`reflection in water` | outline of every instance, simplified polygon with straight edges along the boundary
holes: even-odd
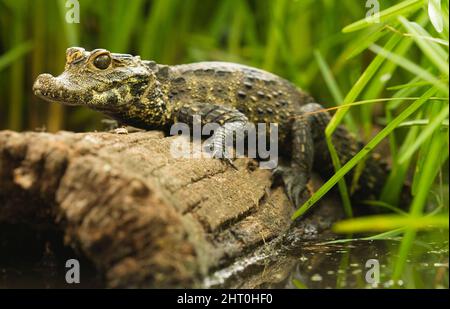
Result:
[[[303,244],[300,249],[295,249],[282,247],[274,248],[266,248],[266,253],[260,252],[251,257],[243,259],[216,273],[205,281],[206,287],[257,288],[356,288],[448,288],[448,235],[447,240],[436,242],[417,241],[408,259],[406,268],[403,278],[395,285],[391,278],[394,263],[397,258],[397,254],[400,242],[396,240],[386,240],[356,241],[341,243],[308,242]],[[379,267],[379,283],[374,283],[376,267]],[[373,261],[366,265],[368,259]],[[267,251],[272,251],[268,255]]]

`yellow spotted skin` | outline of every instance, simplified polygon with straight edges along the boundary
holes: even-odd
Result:
[[[214,154],[219,156],[225,152],[224,142],[226,137],[234,131],[244,131],[249,123],[275,123],[278,127],[278,143],[280,152],[283,158],[282,163],[274,172],[275,176],[280,175],[285,184],[288,197],[297,205],[306,188],[312,169],[316,170],[326,177],[332,174],[333,170],[324,135],[324,131],[330,119],[330,115],[306,93],[285,79],[265,71],[239,64],[223,62],[203,62],[171,66],[157,64],[153,61],[142,60],[139,56],[113,53],[103,49],[88,51],[79,47],[72,47],[67,50],[65,71],[61,75],[54,77],[48,74],[41,74],[36,80],[33,87],[34,93],[43,99],[67,105],[83,105],[115,118],[122,123],[146,129],[157,129],[168,131],[171,125],[177,122],[192,124],[193,115],[200,115],[203,123],[216,123],[220,126],[213,136],[213,144]],[[367,169],[362,173],[356,190],[366,197],[371,194],[378,194],[386,177],[386,165],[375,155],[366,162]],[[343,164],[358,152],[362,145],[341,126],[332,138]]]

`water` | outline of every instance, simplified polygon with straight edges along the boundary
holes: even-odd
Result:
[[[449,288],[448,277],[449,273],[448,258],[449,253],[448,230],[419,234],[406,261],[406,267],[401,280],[395,285],[391,279],[393,266],[398,257],[400,239],[361,241],[354,241],[342,243],[330,243],[326,240],[295,243],[295,248],[291,242],[281,241],[267,244],[249,256],[244,257],[207,277],[202,286],[209,288],[219,287],[230,288],[388,288],[396,287],[405,288]],[[70,285],[65,282],[65,261],[77,255],[74,251],[63,245],[62,234],[50,232],[42,235],[27,228],[10,227],[2,229],[0,235],[6,237],[0,242],[1,248],[8,248],[7,252],[0,249],[0,288],[43,288],[87,288],[103,286],[102,279],[87,259],[81,259],[80,263],[83,267],[83,279],[81,285]],[[378,265],[379,275],[378,282],[370,282],[375,276],[369,271],[374,270],[373,261]],[[8,247],[2,243],[8,239]],[[373,263],[367,264],[369,260]]]
[[[388,240],[356,241],[342,243],[306,242],[298,249],[275,250],[270,254],[263,255],[259,252],[255,255],[244,259],[214,274],[205,281],[205,287],[217,287],[222,286],[234,288],[350,288],[448,288],[448,234],[444,240],[436,242],[425,242],[427,238],[416,241],[408,258],[403,278],[396,283],[391,280],[394,265],[397,260],[400,241],[396,239]],[[378,272],[380,276],[375,276],[374,272]]]
[[[285,287],[332,288],[387,288],[394,287],[394,283],[391,279],[394,264],[398,257],[399,242],[395,240],[377,240],[375,241],[359,241],[343,244],[324,245],[318,244],[311,244],[302,249],[302,255],[287,281]],[[432,244],[426,248],[419,249],[408,257],[404,278],[397,283],[397,287],[412,288],[448,288],[448,242],[444,244]],[[373,273],[379,269],[379,280],[375,280]]]

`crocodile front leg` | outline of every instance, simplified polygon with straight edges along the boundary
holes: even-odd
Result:
[[[210,143],[205,148],[207,150],[212,152],[213,157],[226,160],[231,164],[230,155],[227,150],[227,141],[234,141],[234,134],[236,134],[236,138],[245,138],[247,134],[248,119],[245,115],[236,109],[220,105],[216,105],[209,103],[204,103],[199,102],[195,103],[185,104],[179,108],[175,114],[177,122],[182,122],[191,125],[193,125],[194,116],[201,116],[201,125],[210,124],[217,124],[218,126],[215,130]]]

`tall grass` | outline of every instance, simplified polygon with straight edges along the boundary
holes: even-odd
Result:
[[[349,197],[350,189],[343,182],[344,175],[353,169],[361,170],[367,157],[379,144],[386,143],[390,151],[392,169],[379,201],[370,202],[393,213],[343,221],[336,225],[336,231],[346,233],[367,232],[369,239],[395,234],[404,236],[395,268],[394,280],[402,276],[406,258],[420,231],[431,228],[448,230],[448,224],[443,223],[448,216],[448,191],[442,189],[448,186],[448,172],[443,169],[448,163],[448,28],[448,0],[380,0],[381,11],[378,24],[364,17],[367,9],[363,1],[299,0],[155,0],[151,1],[139,0],[80,0],[80,24],[67,24],[64,19],[66,9],[64,0],[0,0],[0,129],[22,130],[43,127],[50,131],[98,129],[102,116],[85,108],[68,108],[57,105],[44,104],[32,95],[31,86],[35,77],[42,72],[57,74],[63,70],[65,50],[68,46],[77,45],[90,49],[102,47],[118,52],[134,53],[161,63],[171,64],[210,60],[234,61],[266,69],[285,77],[309,92],[325,107],[340,106],[326,131],[328,142],[335,128],[342,123],[365,140],[366,147],[352,159],[342,166],[332,144],[328,143],[337,172],[296,212],[295,217],[301,216],[335,185],[339,187],[347,215],[351,216],[353,212]],[[413,201],[408,209],[399,209],[401,187],[411,174]],[[437,189],[439,198],[437,209],[428,209],[429,200]]]
[[[332,93],[323,87],[324,82],[313,54],[315,47],[329,65],[337,84],[343,89],[348,89],[360,73],[366,57],[361,54],[348,63],[341,58],[342,51],[352,43],[352,37],[342,34],[339,30],[352,21],[364,16],[366,8],[357,1],[337,1],[247,0],[158,0],[150,1],[138,0],[128,1],[120,0],[108,1],[80,0],[80,24],[69,24],[63,21],[66,11],[65,0],[0,0],[0,92],[2,96],[0,103],[0,128],[29,129],[44,127],[51,131],[61,129],[84,130],[97,128],[101,116],[86,109],[76,109],[44,104],[34,98],[30,90],[34,78],[41,72],[56,74],[62,71],[66,46],[79,45],[89,49],[102,47],[119,52],[138,54],[147,59],[152,59],[161,63],[173,64],[204,60],[223,60],[239,62],[267,69],[285,77],[315,95],[318,101],[328,106],[338,104]],[[15,48],[29,41],[34,47],[27,53],[11,59],[10,54]],[[21,91],[13,91],[13,85],[18,85]],[[14,126],[9,115],[21,115],[14,118]]]
[[[420,133],[413,127],[407,128],[415,139],[404,139],[404,144],[400,145],[401,153],[397,149],[398,145],[391,143],[392,151],[395,155],[392,172],[382,196],[382,202],[398,201],[408,166],[412,163],[412,157],[417,155],[412,190],[413,199],[408,214],[394,215],[382,215],[346,220],[335,225],[335,231],[343,233],[368,232],[391,232],[400,229],[404,232],[397,261],[394,266],[393,277],[394,283],[401,279],[407,258],[419,229],[442,228],[448,231],[448,204],[438,205],[440,214],[427,215],[424,211],[437,175],[441,172],[448,158],[448,127],[442,125],[448,118],[448,97],[449,93],[448,84],[449,73],[448,66],[448,0],[441,9],[436,5],[437,1],[408,0],[400,3],[381,12],[379,16],[385,27],[393,31],[383,48],[377,44],[379,37],[373,35],[371,42],[366,45],[376,56],[344,99],[344,107],[339,109],[326,129],[326,134],[329,138],[349,110],[352,102],[360,95],[365,88],[372,94],[378,94],[372,88],[379,88],[383,81],[375,77],[377,71],[381,71],[383,64],[391,66],[389,70],[382,73],[391,76],[394,68],[398,67],[418,78],[410,82],[402,85],[401,89],[413,89],[408,95],[417,93],[420,97],[412,103],[405,106],[396,103],[396,108],[389,108],[386,117],[389,121],[385,127],[369,141],[361,151],[341,168],[338,160],[334,160],[336,172],[294,215],[295,219],[307,211],[347,173],[359,163],[384,139],[396,134],[396,129],[413,116],[418,115],[427,123]],[[351,32],[372,26],[366,18],[344,28],[343,32]],[[411,43],[415,43],[421,55],[420,62],[416,64],[417,58],[408,59],[404,54]],[[433,95],[443,96],[444,102],[438,102],[434,100]],[[346,196],[348,192],[340,186],[341,195]],[[335,154],[334,146],[329,143],[330,153]],[[399,170],[403,170],[402,177],[394,177]],[[428,10],[429,20],[423,18]],[[407,13],[412,20],[409,20],[403,15]],[[423,82],[421,87],[417,87],[417,82]],[[399,114],[392,118],[393,113]]]

